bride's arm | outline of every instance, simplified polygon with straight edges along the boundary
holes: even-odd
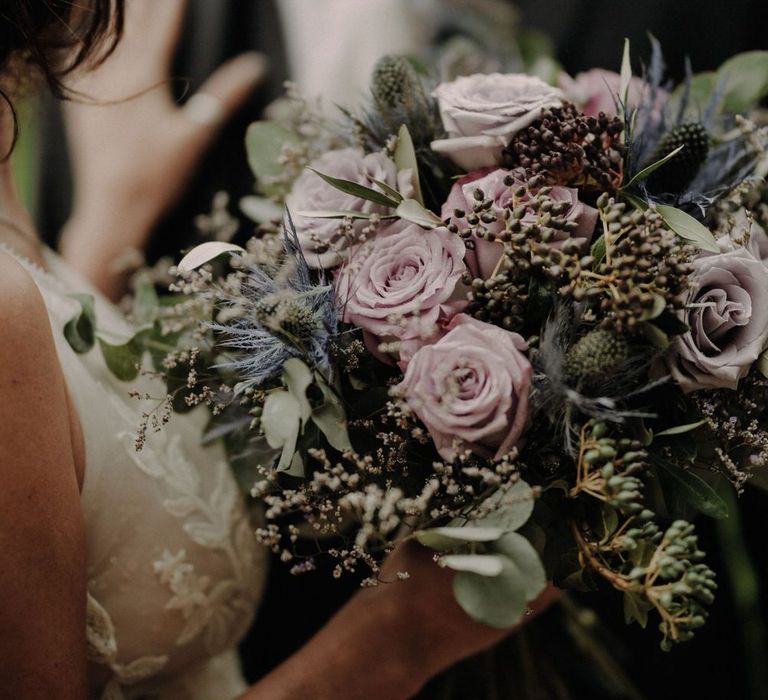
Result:
[[[86,685],[85,601],[86,591],[83,522],[71,440],[64,380],[57,359],[47,313],[36,286],[25,271],[7,255],[0,253],[0,416],[0,550],[2,557],[0,592],[0,697],[34,700],[82,700],[87,696]]]
[[[511,631],[494,629],[472,621],[455,602],[451,588],[452,572],[437,566],[432,560],[432,553],[411,542],[399,547],[385,565],[385,576],[393,577],[397,571],[406,570],[412,575],[408,580],[361,590],[300,650],[237,700],[285,700],[304,697],[316,700],[402,700],[412,697],[429,678],[461,659],[481,651],[497,642]],[[544,608],[556,595],[554,589],[548,589],[533,606],[535,613]]]

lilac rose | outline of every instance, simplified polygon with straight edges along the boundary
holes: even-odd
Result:
[[[499,164],[502,150],[516,133],[541,116],[542,110],[562,105],[562,92],[538,78],[522,74],[501,74],[495,73],[465,76],[448,83],[441,83],[433,93],[438,101],[442,122],[448,137],[432,142],[432,149],[449,157],[459,166],[468,170]]]
[[[336,282],[336,297],[344,321],[362,327],[369,350],[383,361],[389,361],[387,355],[379,350],[380,343],[395,341],[403,345],[408,357],[422,341],[436,337],[443,325],[465,305],[458,285],[466,269],[464,262],[465,246],[459,238],[442,227],[428,231],[411,223],[397,232],[381,235],[359,247],[339,272]]]
[[[310,267],[327,269],[338,266],[345,258],[349,247],[361,242],[369,222],[365,220],[353,220],[351,231],[345,231],[341,221],[336,219],[307,216],[300,212],[338,210],[385,214],[389,211],[381,206],[355,196],[342,192],[326,182],[313,171],[361,184],[367,187],[377,189],[373,180],[379,180],[398,190],[406,197],[410,196],[410,171],[398,172],[394,162],[382,153],[365,154],[353,148],[346,148],[327,152],[317,159],[297,178],[285,202],[294,222],[300,245]]]
[[[694,261],[691,282],[693,288],[683,319],[691,330],[675,339],[670,360],[671,374],[686,392],[704,388],[736,388],[740,379],[746,374],[768,344],[768,276],[765,266],[746,249],[736,248],[723,253],[701,257]]]
[[[500,234],[504,229],[503,210],[512,206],[513,189],[525,184],[523,171],[511,171],[500,169],[481,169],[457,180],[441,210],[441,215],[444,220],[450,219],[461,228],[469,227],[465,218],[455,218],[454,211],[458,209],[468,214],[476,202],[474,192],[479,189],[493,204],[491,210],[496,216],[496,221],[483,226],[492,234]],[[556,235],[549,243],[554,247],[558,247],[567,240],[576,241],[582,250],[586,250],[592,237],[598,216],[598,210],[578,200],[578,189],[559,186],[552,187],[549,196],[556,202],[565,203],[566,208],[561,217],[578,225],[572,232],[556,231]],[[466,262],[473,276],[487,279],[492,276],[502,255],[502,244],[496,240],[480,239],[473,235],[474,249],[467,252]],[[536,223],[536,214],[530,210],[523,218],[523,224]],[[509,176],[515,181],[511,186],[504,183]]]
[[[485,458],[498,458],[507,453],[518,443],[527,421],[532,368],[524,353],[528,346],[522,336],[479,321],[460,313],[448,323],[447,334],[436,342],[419,349],[408,364],[403,381],[395,388],[427,428],[440,455],[447,460],[452,460],[459,450],[467,449]]]

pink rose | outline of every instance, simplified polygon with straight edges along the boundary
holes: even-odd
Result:
[[[479,321],[463,314],[454,317],[448,325],[448,333],[439,340],[418,350],[409,363],[403,379],[396,389],[427,428],[440,455],[447,460],[452,460],[459,450],[468,449],[485,458],[498,458],[510,451],[518,442],[526,424],[532,368],[523,352],[528,347],[522,336]]]
[[[498,169],[481,169],[461,178],[454,184],[447,200],[442,207],[441,216],[444,220],[450,218],[460,229],[470,227],[464,218],[457,219],[453,213],[457,209],[469,214],[476,203],[474,192],[479,189],[492,203],[491,212],[496,215],[496,221],[483,225],[491,234],[499,235],[504,229],[503,210],[511,207],[513,198],[512,190],[524,184],[523,172]],[[577,226],[570,234],[559,230],[548,244],[558,247],[567,240],[575,240],[584,251],[591,240],[598,216],[598,210],[579,201],[577,188],[557,186],[552,188],[549,196],[556,202],[565,203],[566,209],[560,216],[568,221],[575,222]],[[466,261],[473,276],[487,279],[492,276],[502,255],[501,241],[481,239],[473,235],[474,249],[467,252]],[[536,214],[528,211],[522,220],[524,224],[536,223]],[[509,176],[515,181],[511,186],[504,183]]]
[[[341,221],[337,219],[306,216],[299,212],[330,210],[338,210],[385,214],[390,212],[386,208],[355,196],[342,192],[326,182],[311,170],[307,169],[297,178],[285,202],[293,220],[301,248],[310,267],[328,269],[339,265],[345,258],[349,247],[362,241],[363,231],[370,223],[365,220],[353,221],[351,232],[343,232]],[[311,168],[324,174],[358,183],[377,190],[373,180],[379,180],[400,191],[406,197],[410,196],[409,185],[411,170],[398,172],[394,162],[382,153],[365,154],[353,148],[346,148],[327,152],[310,164]]]
[[[540,117],[543,110],[561,105],[562,92],[537,78],[522,74],[494,74],[464,75],[451,82],[441,83],[434,91],[447,137],[433,142],[432,149],[449,157],[459,166],[468,170],[498,164],[502,150],[516,133]]]
[[[599,68],[595,68],[578,74],[573,78],[563,71],[558,78],[559,86],[570,100],[574,102],[586,115],[595,116],[602,112],[611,117],[617,115],[616,104],[620,89],[620,74]],[[630,82],[628,94],[628,106],[631,110],[638,106],[647,87],[647,83],[639,77],[633,77]],[[662,99],[667,94],[660,91],[659,97]]]
[[[410,356],[414,351],[414,343],[434,337],[445,322],[462,309],[466,302],[460,299],[457,285],[467,269],[463,261],[465,247],[461,239],[444,228],[426,230],[412,223],[397,232],[381,235],[359,247],[339,273],[336,282],[336,297],[344,321],[363,328],[369,349],[383,361],[390,361],[378,348],[381,342],[401,341]]]

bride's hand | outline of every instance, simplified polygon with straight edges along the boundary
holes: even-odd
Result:
[[[178,106],[171,97],[171,65],[186,5],[186,0],[129,0],[123,38],[112,55],[97,69],[75,76],[68,86],[79,93],[64,107],[75,185],[73,213],[62,235],[62,251],[65,257],[111,297],[120,295],[122,279],[113,273],[115,260],[128,249],[143,249],[154,224],[180,194],[219,127],[235,112],[266,72],[264,56],[253,53],[241,55],[220,67],[184,106]]]
[[[307,696],[317,700],[340,698],[347,700],[404,700],[415,694],[428,679],[456,662],[490,647],[512,631],[492,628],[474,621],[456,603],[452,590],[453,571],[437,566],[432,553],[411,540],[398,546],[385,563],[382,572],[382,580],[394,580],[398,571],[408,571],[410,579],[361,590],[301,649],[242,696],[239,700],[284,700]],[[547,607],[558,594],[551,586],[531,605],[532,613],[526,620]]]

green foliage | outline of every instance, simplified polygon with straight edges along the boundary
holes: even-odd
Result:
[[[684,211],[668,205],[657,204],[656,209],[663,219],[667,226],[679,236],[688,242],[704,250],[717,253],[719,248],[713,235],[709,229]]]
[[[249,166],[256,177],[258,181],[259,190],[266,196],[278,195],[279,188],[269,183],[268,178],[278,176],[282,171],[279,159],[284,145],[295,139],[294,135],[287,129],[274,122],[266,121],[258,121],[251,124],[246,133],[245,143]]]
[[[80,312],[67,323],[64,328],[64,336],[74,351],[79,354],[83,354],[89,352],[95,344],[96,337],[95,332],[96,321],[94,305],[94,299],[91,295],[83,294],[70,295],[80,304]]]
[[[723,500],[711,486],[691,469],[685,469],[666,462],[659,462],[659,477],[663,486],[665,498],[671,508],[679,508],[681,504],[687,505],[697,511],[714,518],[724,518],[728,516],[728,509],[726,504]]]
[[[751,51],[738,54],[725,61],[717,71],[717,81],[722,81],[724,87],[721,105],[723,110],[732,113],[743,113],[756,106],[764,96],[768,95],[768,51]]]

